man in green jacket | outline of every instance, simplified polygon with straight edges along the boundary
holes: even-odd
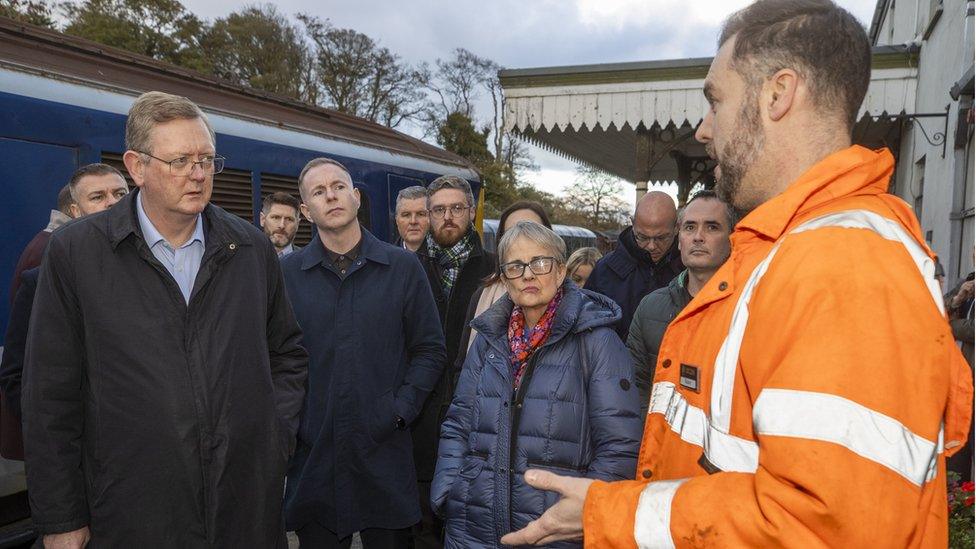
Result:
[[[671,281],[668,286],[656,290],[642,299],[633,318],[626,343],[633,359],[636,375],[635,380],[641,396],[641,412],[646,415],[649,399],[651,381],[653,377],[659,348],[668,324],[692,299],[726,260],[729,256],[731,247],[729,237],[735,223],[735,213],[731,206],[719,198],[714,191],[706,190],[698,193],[679,211],[677,221],[679,250],[686,269]]]

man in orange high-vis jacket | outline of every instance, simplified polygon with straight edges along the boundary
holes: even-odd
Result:
[[[564,497],[528,527],[501,538],[507,545],[538,544],[582,537],[587,548],[718,547],[945,547],[947,543],[946,458],[965,442],[972,413],[972,384],[968,368],[953,342],[934,275],[934,255],[925,245],[917,222],[904,202],[885,193],[894,167],[891,153],[851,146],[850,133],[870,80],[870,47],[863,29],[850,14],[826,0],[762,0],[733,15],[726,23],[704,87],[711,107],[695,135],[717,161],[717,190],[746,215],[734,230],[732,256],[670,325],[662,342],[635,481],[602,483],[529,470],[525,479],[537,488],[557,491]]]

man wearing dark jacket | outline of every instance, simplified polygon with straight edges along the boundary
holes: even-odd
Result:
[[[610,297],[621,307],[622,317],[613,327],[622,341],[626,340],[634,312],[643,297],[656,289],[664,287],[684,268],[675,241],[676,210],[674,200],[664,192],[654,191],[646,194],[638,201],[632,225],[620,233],[616,249],[598,261],[586,283],[585,288]]]
[[[215,154],[215,136],[203,112],[186,98],[150,91],[133,102],[126,124],[126,167],[139,188],[109,210],[69,224],[52,235],[40,273],[32,315],[24,379],[23,407],[27,478],[34,524],[48,547],[232,547],[286,547],[280,497],[304,395],[307,355],[300,345],[301,333],[287,300],[276,253],[261,230],[209,203],[215,173],[222,171],[223,159]]]
[[[634,315],[626,342],[634,363],[636,384],[640,393],[642,418],[646,415],[649,402],[651,381],[653,377],[660,345],[667,327],[671,321],[692,299],[727,259],[731,250],[730,234],[735,224],[735,214],[730,205],[719,198],[714,191],[706,190],[696,194],[678,214],[677,222],[678,230],[677,241],[682,261],[686,268],[665,287],[656,290],[642,299]]]
[[[317,158],[308,163],[299,177],[302,214],[318,228],[310,245],[282,260],[286,286],[304,334],[304,344],[310,353],[309,384],[300,427],[298,448],[289,470],[286,497],[286,521],[289,530],[296,529],[302,549],[348,548],[354,532],[359,532],[365,548],[407,548],[411,526],[421,519],[408,424],[415,419],[444,367],[444,345],[432,294],[416,254],[383,242],[361,227],[356,217],[361,198],[346,168],[331,159]]]
[[[486,277],[496,269],[497,261],[494,255],[484,250],[479,236],[471,227],[476,213],[473,195],[469,182],[457,176],[442,176],[432,181],[427,190],[427,203],[430,215],[430,231],[417,253],[424,266],[436,303],[446,345],[446,361],[444,371],[418,419],[412,424],[412,431],[423,518],[414,530],[414,545],[416,549],[441,548],[443,523],[430,510],[430,487],[435,467],[441,425],[453,397],[456,374],[461,365],[455,364],[461,343],[467,309],[472,296]]]
[[[20,284],[12,298],[4,350],[0,359],[0,392],[3,404],[3,416],[0,420],[0,454],[9,459],[24,460],[21,411],[22,376],[30,315],[36,290],[40,259],[52,232],[59,224],[53,227],[56,212],[52,211],[51,224],[31,242],[21,258],[26,269],[15,274],[15,280],[19,276]],[[59,194],[59,208],[67,212],[74,218],[79,218],[106,210],[115,204],[129,192],[126,181],[118,170],[106,164],[96,163],[83,166],[75,171],[68,182]],[[33,245],[40,245],[40,249],[30,253]],[[36,264],[30,257],[36,253]]]

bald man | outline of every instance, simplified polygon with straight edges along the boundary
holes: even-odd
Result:
[[[661,287],[666,287],[673,278],[684,269],[675,240],[677,212],[674,200],[664,192],[654,191],[646,194],[638,201],[633,219],[633,225],[621,232],[616,249],[598,262],[586,283],[585,288],[602,294],[614,300],[622,308],[622,317],[614,327],[621,339],[626,341],[632,318],[637,307],[644,296]]]

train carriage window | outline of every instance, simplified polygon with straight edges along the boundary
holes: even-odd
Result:
[[[261,173],[261,194],[262,198],[275,192],[284,192],[289,194],[300,200],[300,196],[298,190],[297,177],[291,177],[272,174]],[[304,246],[308,244],[312,238],[312,224],[300,215],[301,219],[294,242],[295,245]]]
[[[244,219],[249,222],[253,221],[251,172],[226,168],[220,173],[215,175],[213,183],[212,203]],[[118,169],[125,177],[131,190],[134,186],[134,182],[125,167],[120,153],[102,152],[101,161]]]

